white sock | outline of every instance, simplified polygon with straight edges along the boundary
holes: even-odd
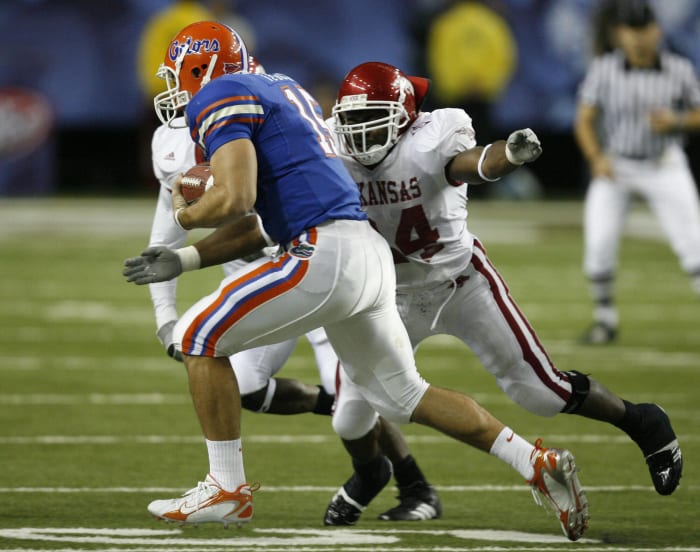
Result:
[[[614,329],[618,328],[619,320],[617,309],[611,305],[596,305],[594,311],[594,320]]]
[[[696,293],[700,295],[700,272],[699,274],[695,274],[691,276],[691,284]]]
[[[535,447],[513,432],[509,427],[505,427],[499,434],[495,440],[489,452],[492,455],[509,464],[523,476],[526,480],[530,480],[535,475],[531,461],[531,457]]]
[[[210,467],[210,474],[220,485],[225,490],[230,491],[234,491],[242,484],[246,482],[243,461],[241,439],[222,441],[211,441],[207,439],[206,442],[208,452]]]

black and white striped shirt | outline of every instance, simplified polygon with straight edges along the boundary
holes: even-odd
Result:
[[[601,142],[610,154],[633,158],[644,159],[659,157],[669,145],[682,143],[683,136],[679,134],[660,134],[652,132],[649,121],[650,111],[666,108],[676,111],[685,111],[700,106],[700,85],[691,62],[681,56],[665,51],[660,54],[658,66],[650,69],[630,68],[620,50],[597,57],[593,60],[586,76],[579,89],[579,103],[596,106],[599,111],[599,130]]]

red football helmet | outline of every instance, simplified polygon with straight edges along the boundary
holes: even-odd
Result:
[[[379,62],[367,62],[357,66],[346,75],[341,84],[336,102],[332,110],[335,121],[335,131],[341,138],[340,142],[346,153],[365,165],[371,166],[380,162],[398,140],[400,136],[416,119],[431,82],[424,78],[408,76],[394,66]]]
[[[157,76],[164,79],[167,84],[167,90],[155,96],[154,104],[157,115],[162,122],[170,125],[196,92],[211,80],[222,75],[249,71],[249,58],[246,46],[236,31],[221,23],[210,21],[201,21],[189,25],[180,31],[171,42],[163,62],[157,72]]]

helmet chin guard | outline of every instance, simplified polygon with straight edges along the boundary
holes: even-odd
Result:
[[[332,109],[332,114],[335,119],[335,131],[341,138],[340,142],[345,153],[353,157],[359,162],[367,166],[375,165],[384,159],[398,139],[402,129],[411,122],[410,118],[402,103],[393,101],[368,100],[366,94],[343,97]]]

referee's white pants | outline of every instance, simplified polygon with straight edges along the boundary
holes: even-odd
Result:
[[[584,208],[584,272],[590,278],[612,275],[617,270],[620,241],[632,199],[636,196],[643,198],[656,217],[672,249],[677,256],[684,271],[694,273],[700,271],[700,202],[697,189],[684,152],[680,147],[672,147],[658,160],[637,160],[618,158],[613,159],[614,179],[593,178],[587,191]]]

